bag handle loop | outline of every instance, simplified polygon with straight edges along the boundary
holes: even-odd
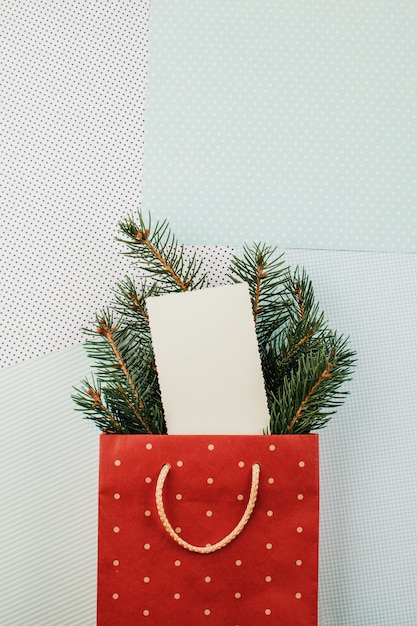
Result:
[[[260,472],[260,465],[257,463],[252,466],[252,479],[249,499],[246,508],[242,517],[236,526],[226,537],[214,544],[208,544],[205,546],[196,546],[187,542],[178,535],[173,528],[170,523],[165,512],[163,501],[163,489],[165,481],[171,467],[170,463],[165,463],[162,467],[157,480],[155,494],[155,498],[158,514],[163,526],[172,539],[185,549],[202,554],[207,554],[212,553],[226,546],[241,533],[248,521],[254,509],[258,492]]]

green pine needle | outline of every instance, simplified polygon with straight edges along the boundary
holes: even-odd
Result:
[[[187,259],[184,253],[184,245],[179,244],[176,237],[172,232],[167,221],[157,222],[153,228],[151,218],[145,223],[143,216],[139,212],[137,222],[133,216],[127,218],[119,224],[121,232],[126,237],[117,239],[126,245],[127,249],[125,253],[131,257],[139,268],[157,282],[161,291],[185,291],[204,287],[207,281],[205,274],[201,275],[201,269],[202,263],[197,261],[196,255],[192,255],[191,259]]]
[[[146,303],[147,298],[169,292],[185,291],[207,287],[208,281],[195,254],[188,258],[166,221],[152,225],[150,215],[146,223],[140,211],[137,218],[129,217],[120,223],[121,239],[134,265],[142,276],[137,283],[129,275],[116,285],[112,304],[97,315],[94,329],[85,329],[87,355],[95,362],[92,381],[84,379],[73,397],[79,411],[106,433],[163,434],[167,433],[151,338]],[[313,286],[305,270],[297,268],[293,271],[285,265],[283,255],[277,255],[275,248],[262,243],[243,246],[243,256],[233,258],[227,275],[231,283],[247,282],[249,289],[270,415],[269,434],[303,434],[322,428],[344,401],[347,394],[344,384],[350,380],[356,359],[347,338],[330,329],[315,297]]]

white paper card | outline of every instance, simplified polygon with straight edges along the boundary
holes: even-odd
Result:
[[[169,434],[261,434],[268,424],[269,418],[267,402],[248,287],[246,283],[148,298],[147,305],[153,344],[167,426]]]

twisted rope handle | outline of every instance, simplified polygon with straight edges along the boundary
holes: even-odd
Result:
[[[208,544],[205,546],[196,546],[187,542],[178,535],[173,528],[170,523],[165,512],[163,501],[163,489],[165,481],[171,467],[169,463],[165,463],[162,467],[157,480],[155,495],[157,510],[160,519],[165,529],[172,539],[185,549],[202,554],[208,554],[216,551],[226,546],[241,533],[248,521],[254,509],[258,492],[260,472],[260,465],[255,463],[252,467],[252,477],[251,488],[248,502],[244,513],[241,519],[233,530],[228,535],[218,542],[214,544]]]

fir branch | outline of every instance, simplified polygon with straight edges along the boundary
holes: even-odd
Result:
[[[123,373],[129,385],[137,399],[139,399],[139,394],[132,379],[130,375],[127,367],[116,344],[114,336],[116,327],[111,327],[107,324],[105,319],[99,319],[99,326],[96,331],[99,335],[103,335],[108,342],[111,348],[119,366]]]
[[[96,387],[86,379],[81,382],[82,388],[73,388],[78,393],[71,395],[74,402],[78,405],[75,410],[84,412],[86,418],[94,421],[99,428],[105,432],[112,433],[119,433],[123,432],[123,428],[106,405],[103,399],[100,384]]]
[[[331,377],[331,369],[333,368],[333,364],[329,362],[324,370],[320,375],[307,394],[303,399],[296,413],[290,422],[287,428],[287,431],[290,432],[293,428],[296,422],[302,415],[305,408],[308,404],[314,395],[317,391],[321,383],[325,380]]]
[[[100,409],[100,413],[105,414],[109,419],[114,426],[117,431],[118,427],[117,422],[106,406],[105,406],[101,396],[100,392],[95,390],[92,386],[87,383],[88,387],[87,393],[92,399],[91,408],[96,408]]]
[[[187,291],[193,289],[203,288],[207,282],[206,275],[201,273],[202,261],[198,262],[195,253],[190,259],[186,260],[184,252],[184,245],[180,245],[176,237],[172,232],[166,220],[152,227],[151,217],[146,224],[143,217],[139,211],[138,224],[132,216],[119,223],[120,230],[127,238],[119,238],[118,240],[126,245],[128,249],[125,254],[133,256],[138,265],[146,274],[150,274],[157,282],[163,291]]]
[[[160,416],[162,412],[162,404],[149,327],[146,318],[140,318],[147,323],[133,325],[125,323],[119,325],[114,334],[114,338],[134,386],[134,390],[129,386],[125,386],[122,380],[121,385],[124,392],[122,396],[129,408],[135,407],[131,414],[123,410],[123,420],[134,421],[139,412],[140,420],[144,422],[149,430],[153,432],[165,432],[166,428],[164,423],[160,424]],[[112,402],[116,401],[119,391],[118,386],[113,393]],[[122,406],[118,406],[118,410],[122,410]]]
[[[276,368],[281,371],[281,377],[287,372],[297,366],[300,356],[314,351],[327,344],[326,339],[327,330],[323,312],[320,311],[319,303],[315,299],[312,283],[304,269],[300,275],[298,267],[293,275],[289,272],[286,281],[286,289],[283,296],[287,313],[286,321],[281,327],[275,338],[276,354]]]
[[[140,290],[136,289],[135,283],[130,277],[126,276],[124,280],[117,284],[117,288],[115,291],[115,301],[114,310],[123,320],[124,326],[132,331],[132,334],[126,342],[135,342],[139,354],[147,354],[149,366],[155,371],[156,370],[149,324],[149,317],[146,304],[147,298],[157,296],[159,292],[158,286],[154,283],[149,286],[146,280],[142,281],[140,286]],[[134,369],[136,363],[141,358],[135,353],[132,360],[132,366]]]
[[[282,358],[281,364],[283,364],[290,359],[291,356],[300,348],[313,337],[313,336],[317,331],[316,327],[310,330],[310,331],[303,335],[299,341],[290,347],[289,347],[287,352]]]
[[[293,368],[285,372],[277,388],[271,392],[272,401],[270,407],[271,420],[270,425],[270,430],[273,434],[306,433],[323,427],[334,413],[336,408],[342,404],[347,392],[341,390],[341,386],[350,379],[350,375],[355,361],[355,354],[348,349],[348,340],[343,337],[329,331],[321,334],[320,339],[309,351],[299,356]]]
[[[129,399],[127,395],[124,391],[122,386],[119,385],[117,389],[120,394],[127,404],[131,409],[133,413],[138,420],[141,425],[148,434],[152,434],[152,430],[148,426],[134,405]],[[144,405],[142,401],[140,401],[141,408],[144,409]]]
[[[187,291],[190,285],[190,281],[189,279],[185,281],[175,272],[173,268],[163,256],[159,251],[157,247],[153,245],[149,239],[149,232],[147,229],[144,233],[142,232],[137,233],[136,238],[137,240],[141,241],[143,245],[147,246],[149,250],[166,271],[178,285],[182,291]]]
[[[147,224],[139,211],[137,223],[131,216],[119,224],[127,250],[144,277],[137,287],[133,279],[127,276],[115,286],[113,304],[96,317],[96,329],[84,331],[87,336],[86,347],[88,356],[94,359],[97,383],[84,380],[73,399],[88,419],[92,419],[102,431],[113,433],[167,433],[150,332],[146,298],[169,292],[187,291],[205,287],[209,284],[195,253],[189,259],[165,220],[152,227],[150,216]],[[234,283],[247,282],[249,289],[270,415],[269,433],[290,434],[308,433],[325,425],[348,393],[340,388],[350,377],[355,361],[355,354],[348,347],[348,340],[329,329],[315,297],[311,281],[304,270],[297,268],[293,274],[284,264],[282,255],[276,256],[276,249],[265,244],[254,243],[250,246],[244,245],[242,256],[233,258],[227,277]]]
[[[126,319],[131,318],[142,323],[144,326],[148,327],[149,318],[146,306],[146,298],[158,295],[158,290],[155,284],[148,288],[146,281],[142,281],[140,294],[133,279],[126,275],[124,280],[118,283],[114,292],[116,300],[114,310]]]
[[[315,299],[314,291],[312,283],[304,269],[300,270],[297,266],[293,274],[288,273],[286,285],[287,295],[286,303],[288,308],[289,315],[294,322],[303,322],[311,325],[313,320],[320,317],[319,306]]]
[[[249,287],[253,313],[260,350],[262,351],[287,318],[286,306],[282,298],[288,279],[288,268],[284,266],[283,255],[275,256],[276,248],[263,244],[255,243],[251,246],[243,245],[243,254],[241,258],[234,256],[227,276],[235,283],[246,282]]]
[[[146,317],[141,318],[145,323],[126,324],[121,316],[116,323],[111,312],[105,309],[97,318],[97,328],[93,330],[84,329],[88,338],[86,345],[88,356],[94,359],[96,374],[102,390],[103,405],[116,420],[121,432],[133,432],[162,433],[166,432],[159,387],[154,361],[149,328]],[[75,402],[80,406],[88,409],[88,398],[82,394],[74,397]],[[97,425],[104,430],[109,431],[107,420],[96,420]]]

